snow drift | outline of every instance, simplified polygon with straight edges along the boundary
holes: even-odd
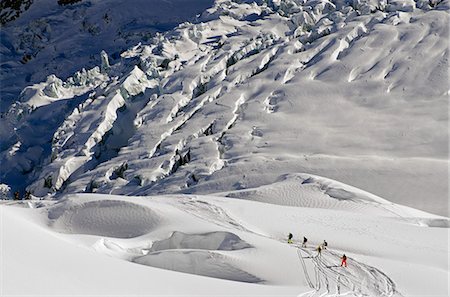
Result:
[[[93,201],[82,203],[75,201],[64,201],[49,209],[48,213],[49,225],[57,231],[65,233],[82,234],[86,234],[110,237],[125,238],[130,238],[139,236],[147,233],[156,228],[161,220],[160,216],[149,208],[122,201],[111,200],[107,201]]]
[[[352,209],[338,210],[332,205],[319,208],[280,205],[255,201],[249,195],[247,200],[219,196],[184,195],[170,196],[132,197],[90,194],[68,196],[62,201],[45,201],[13,202],[8,205],[0,205],[3,221],[1,233],[3,237],[3,293],[8,294],[57,294],[71,292],[75,294],[87,295],[99,292],[103,294],[137,294],[143,290],[157,294],[214,294],[247,295],[262,294],[296,296],[309,292],[316,295],[340,293],[349,296],[376,296],[445,295],[448,291],[448,266],[445,260],[448,256],[447,228],[435,228],[416,223],[420,221],[439,219],[448,223],[448,219],[418,212],[415,217],[390,216],[367,209],[363,214]],[[316,248],[326,238],[329,247],[318,258]],[[274,203],[284,192],[275,183],[272,193]],[[37,273],[23,286],[23,273],[27,269]],[[344,252],[348,257],[348,268],[339,267],[340,258]],[[288,231],[294,234],[294,244],[286,244]],[[433,286],[424,286],[424,280],[433,278]],[[309,238],[306,247],[300,246],[303,236]],[[353,203],[365,206],[365,201],[356,199]],[[167,282],[177,283],[168,289]],[[75,278],[81,282],[73,284]]]

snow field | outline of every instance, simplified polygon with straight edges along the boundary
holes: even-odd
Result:
[[[448,219],[396,205],[328,179],[300,174],[295,179],[300,185],[303,180],[327,185],[326,191],[340,189],[340,199],[328,197],[345,205],[350,196],[359,207],[336,210],[336,203],[323,204],[321,208],[298,206],[279,205],[278,196],[284,196],[279,184],[262,187],[273,197],[273,201],[259,202],[258,188],[238,200],[222,196],[178,195],[174,196],[130,197],[93,194],[70,195],[58,202],[42,201],[27,202],[35,209],[17,208],[21,204],[2,205],[4,234],[7,238],[3,250],[6,263],[3,275],[7,292],[26,293],[28,289],[16,285],[21,278],[15,273],[17,264],[13,264],[22,248],[21,239],[14,236],[15,232],[33,233],[44,238],[34,244],[35,249],[43,251],[40,257],[23,262],[19,267],[38,266],[46,272],[48,268],[38,262],[53,257],[68,255],[65,251],[56,250],[61,245],[68,249],[72,259],[80,257],[80,262],[90,258],[103,262],[102,266],[89,268],[103,275],[91,278],[86,287],[70,288],[73,293],[94,294],[105,278],[115,284],[103,287],[102,294],[114,289],[129,294],[148,287],[150,294],[169,294],[163,283],[158,284],[157,279],[169,277],[178,284],[172,294],[234,294],[233,292],[245,295],[254,293],[295,296],[307,293],[317,296],[327,293],[332,295],[338,292],[352,296],[385,296],[436,295],[445,295],[447,291],[448,263],[442,259],[448,259],[448,229],[419,225],[416,221],[439,219],[448,223]],[[58,292],[81,267],[69,261],[54,292]],[[323,199],[308,190],[290,187],[291,192],[296,191],[298,197],[283,199],[306,200]],[[127,273],[146,275],[147,283],[129,286],[142,277],[125,277],[116,269],[120,266]],[[413,280],[428,279],[432,274],[434,281],[433,287],[407,284]],[[321,258],[317,258],[315,248],[325,239],[330,243]],[[186,283],[182,280],[201,279],[205,276],[211,278],[200,287],[192,285],[197,281]],[[32,292],[45,292],[49,289],[45,282],[35,284]],[[349,269],[341,268],[339,258],[344,252],[348,257]],[[212,279],[228,280],[220,286],[225,290],[220,292],[210,288],[217,282]],[[387,212],[379,212],[367,200],[383,205]],[[307,248],[299,249],[302,236],[308,237]],[[288,232],[294,233],[294,244],[286,244]],[[184,273],[167,274],[156,268]],[[303,269],[299,255],[305,256]]]

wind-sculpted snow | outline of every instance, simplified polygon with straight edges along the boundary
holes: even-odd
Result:
[[[227,232],[214,232],[202,234],[185,234],[181,232],[174,232],[169,238],[164,240],[153,243],[150,252],[173,249],[193,249],[216,250],[237,250],[251,247],[252,246],[243,241],[235,234]]]
[[[268,203],[282,205],[302,207],[334,209],[344,210],[361,213],[368,213],[391,217],[402,217],[406,218],[420,215],[420,211],[398,206],[377,196],[350,186],[325,178],[307,174],[292,174],[280,177],[278,181],[272,184],[252,189],[246,189],[234,191],[226,193],[219,193],[215,195],[225,195],[232,198],[247,199]]]
[[[257,202],[260,193],[249,194],[246,200],[221,196],[185,195],[134,197],[94,194],[68,195],[60,201],[48,200],[15,201],[0,205],[3,216],[2,235],[5,240],[3,244],[5,258],[3,288],[8,293],[26,294],[30,292],[47,294],[94,292],[96,288],[109,295],[119,292],[130,295],[146,290],[159,295],[168,295],[167,282],[176,284],[170,292],[174,294],[219,295],[235,287],[234,295],[278,295],[282,293],[288,296],[381,296],[446,295],[448,288],[448,263],[447,229],[423,226],[425,221],[448,222],[448,219],[425,213],[408,212],[408,217],[384,215],[365,205],[375,196],[354,200],[365,212],[360,212],[350,209],[340,210],[331,204],[315,207],[288,206]],[[322,187],[322,191],[340,187],[351,194],[353,190],[349,187],[325,178],[301,174],[284,178]],[[275,203],[283,194],[283,189],[276,184],[265,187]],[[40,271],[23,287],[23,271],[26,267]],[[328,245],[319,257],[316,248],[326,238]],[[347,254],[347,267],[340,267],[340,256]],[[303,193],[302,199],[315,198],[313,193]],[[287,233],[293,233],[293,243],[287,243]],[[433,278],[433,286],[426,285],[424,281]],[[308,238],[306,246],[302,246],[303,235]],[[70,285],[76,278],[82,284]],[[354,191],[354,195],[362,197],[364,193]],[[375,198],[379,204],[386,201]]]
[[[230,251],[239,250],[252,247],[249,244],[242,240],[236,235],[232,233],[219,231],[202,234],[187,234],[180,232],[174,232],[170,238],[160,241],[154,242],[147,255],[135,258],[133,261],[140,264],[167,269],[223,279],[245,282],[254,283],[262,281],[262,280],[230,264],[233,262],[229,257],[213,251]]]
[[[25,178],[20,184],[10,171],[3,174],[2,181],[17,189],[27,188],[39,196],[51,193],[93,192],[138,195],[154,193],[211,193],[259,187],[273,182],[283,174],[301,172],[332,178],[365,190],[386,199],[442,214],[447,205],[448,131],[447,127],[448,37],[448,2],[378,1],[312,1],[287,1],[218,1],[191,23],[182,23],[174,29],[135,46],[122,53],[120,60],[109,62],[106,53],[100,54],[103,64],[96,70],[85,71],[63,81],[53,77],[46,82],[29,87],[22,93],[22,103],[12,107],[7,116],[10,136],[2,149],[2,159],[12,165],[26,163]],[[58,113],[59,122],[48,126],[42,140],[53,141],[52,148],[44,148],[37,159],[34,152],[41,146],[38,142],[24,143],[29,134],[13,133],[13,127],[29,126],[33,114],[47,107],[78,99],[77,108],[70,114]],[[437,203],[427,203],[425,198],[431,190]],[[346,193],[330,190],[328,195],[339,198]]]
[[[135,259],[134,261],[137,263],[150,266],[182,272],[228,280],[251,283],[257,283],[262,281],[262,280],[233,266],[228,263],[229,259],[225,256],[217,253],[194,250],[195,251],[185,250],[186,251],[170,250],[171,251],[158,252],[152,253]]]
[[[161,219],[157,213],[146,207],[122,201],[111,200],[109,201],[92,201],[83,203],[68,201],[56,205],[48,210],[49,225],[55,230],[63,233],[86,234],[119,238],[130,238],[143,235],[157,228]]]

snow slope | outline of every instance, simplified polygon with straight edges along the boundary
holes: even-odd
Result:
[[[386,213],[374,212],[372,206],[360,200],[355,202],[359,211],[337,209],[332,205],[320,208],[277,205],[220,196],[183,195],[169,196],[132,197],[92,194],[70,195],[59,201],[11,202],[0,206],[2,217],[2,296],[35,294],[50,296],[65,294],[82,295],[107,294],[156,296],[161,295],[216,296],[220,295],[299,296],[334,296],[338,292],[346,296],[446,296],[448,292],[448,219],[421,212],[412,213],[410,209],[397,205],[383,205]],[[296,189],[297,200],[317,199],[307,190]],[[447,225],[443,228],[426,226],[418,221],[442,221]],[[284,194],[277,186],[267,187],[271,188],[273,203]],[[315,249],[325,238],[329,245],[319,258]],[[348,257],[348,268],[339,267],[340,257],[344,252]],[[294,244],[286,244],[287,232],[294,233]],[[305,235],[308,239],[307,248],[301,248],[299,240]],[[348,191],[360,199],[363,193]],[[384,201],[371,201],[375,204],[384,204]],[[293,206],[295,198],[288,198]],[[24,273],[31,276],[24,281]]]
[[[188,2],[177,0],[154,6],[156,10],[142,9],[144,1],[84,1],[61,8],[51,0],[35,1],[19,18],[2,27],[2,102],[9,106],[0,119],[0,194],[3,199],[16,191],[31,191],[32,201],[0,201],[0,296],[29,295],[151,295],[390,296],[449,296],[448,113],[448,79],[449,1],[375,0],[347,1],[305,0],[236,1],[226,0]],[[326,238],[329,247],[318,257],[316,247]],[[343,253],[348,256],[348,269],[338,266]],[[294,233],[294,244],[286,243],[288,232]],[[62,54],[73,49],[73,61]],[[303,236],[308,238],[307,247],[300,247]],[[201,12],[192,22],[182,22]],[[19,51],[14,42],[26,44]]]
[[[414,1],[335,1],[221,1],[205,11],[192,23],[179,24],[176,28],[133,47],[121,54],[121,59],[112,59],[105,53],[100,54],[98,67],[80,71],[65,80],[52,76],[44,82],[24,88],[18,103],[13,104],[2,120],[2,164],[1,181],[14,191],[28,189],[35,195],[88,192],[136,195],[163,193],[191,193],[204,194],[258,187],[275,182],[288,173],[305,172],[334,179],[373,193],[390,201],[448,216],[448,1],[432,2]]]

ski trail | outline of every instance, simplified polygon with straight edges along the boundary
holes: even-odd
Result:
[[[303,255],[302,254],[302,249],[297,249],[297,253],[302,264],[302,267],[304,271],[305,277],[306,280],[308,284],[311,288],[315,288],[309,276],[309,274],[307,270]]]
[[[323,250],[320,256],[314,254],[314,250],[310,248],[303,248],[300,244],[294,243],[290,246],[297,248],[297,252],[306,281],[311,288],[315,290],[313,294],[304,296],[331,296],[335,295],[366,296],[401,297],[402,296],[396,289],[395,283],[384,273],[380,270],[374,267],[356,260],[347,256],[348,266],[345,268],[340,266],[340,254],[332,250],[328,249]],[[281,242],[285,242],[282,239],[276,238],[248,229],[233,218],[222,208],[218,206],[208,202],[193,198],[179,200],[178,205],[185,211],[199,218],[223,227],[236,229]],[[305,259],[311,259],[314,266],[315,279],[312,280],[308,271]],[[332,287],[336,288],[336,294],[331,293]],[[343,287],[349,290],[346,292],[341,292]]]
[[[340,266],[340,254],[328,249],[324,250],[320,256],[313,256],[311,251],[296,245],[294,246],[300,249],[309,255],[313,261],[316,270],[316,274],[319,279],[322,275],[321,281],[317,281],[316,291],[319,291],[321,284],[325,285],[327,292],[330,292],[331,283],[335,284],[337,293],[340,292],[341,286],[345,287],[358,296],[402,296],[396,289],[395,283],[384,273],[378,269],[369,265],[360,262],[352,258],[348,257],[349,266],[345,268]]]
[[[198,200],[194,198],[190,198],[186,199],[181,199],[181,205],[183,210],[199,218],[223,227],[231,228],[252,233],[256,233],[246,228],[237,222],[226,213],[222,208],[202,200]]]

